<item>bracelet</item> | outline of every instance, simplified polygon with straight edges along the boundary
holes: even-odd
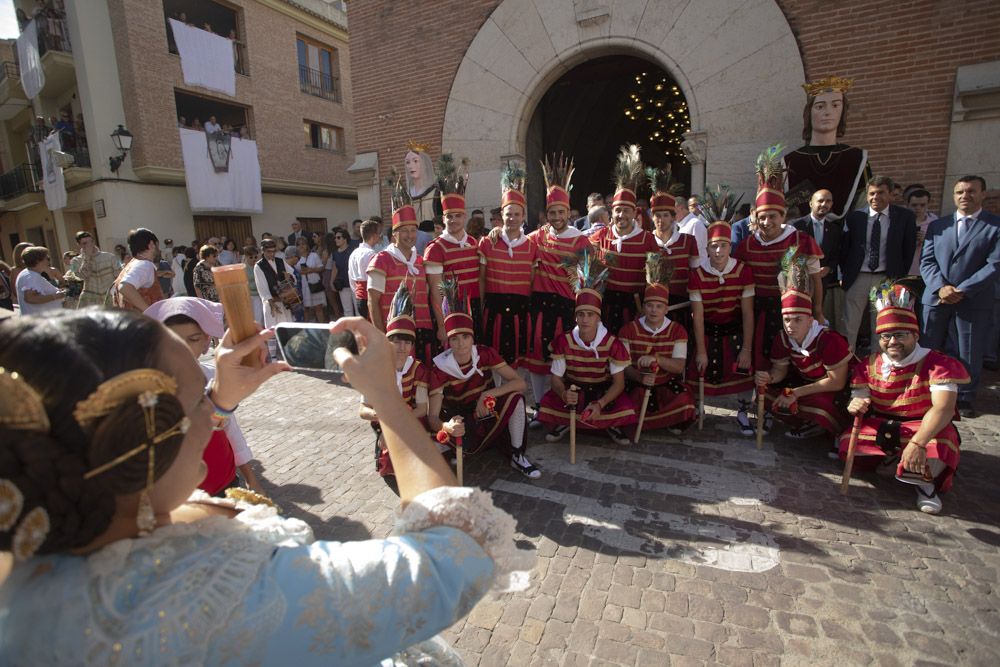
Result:
[[[206,392],[206,396],[213,406],[213,413],[212,417],[213,423],[213,430],[221,430],[225,429],[238,406],[234,406],[233,410],[229,411],[219,407],[211,398],[210,392]]]
[[[909,442],[909,443],[914,445],[920,449],[926,450],[927,446],[927,444],[923,444],[913,439],[912,438]]]

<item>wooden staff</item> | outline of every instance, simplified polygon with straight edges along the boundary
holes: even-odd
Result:
[[[577,402],[570,406],[570,460],[571,464],[575,464],[576,460],[576,412],[577,404],[579,400],[579,396],[577,396]],[[570,390],[576,392],[579,390],[575,385],[571,385]]]
[[[854,461],[856,447],[859,437],[862,421],[862,415],[855,415],[852,427],[840,491],[841,495],[847,495]]]
[[[765,403],[766,385],[758,385],[757,388],[758,393],[757,402],[756,444],[758,450],[762,450],[763,438],[763,430],[765,407]]]
[[[239,264],[213,267],[212,272],[219,297],[224,309],[224,313],[234,343],[238,343],[257,334],[257,328],[250,299],[248,279],[244,266]],[[258,352],[255,350],[241,361],[244,366],[257,368],[262,366],[262,361]]]
[[[698,429],[703,431],[703,425],[705,408],[704,387],[704,375],[699,375],[699,408]]]
[[[459,486],[464,486],[463,481],[463,438],[459,436],[455,438],[456,450],[456,474]],[[454,417],[460,423],[464,422],[463,417]]]
[[[643,399],[634,439],[637,444],[640,438],[648,406],[648,404],[653,386],[645,387]],[[658,365],[655,360],[648,370],[653,374],[655,383],[655,375],[658,370]]]

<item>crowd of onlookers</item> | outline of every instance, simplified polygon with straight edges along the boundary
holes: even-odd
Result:
[[[219,124],[215,115],[211,115],[204,123],[196,116],[192,118],[190,122],[185,116],[178,116],[178,127],[192,130],[203,131],[207,134],[213,134],[217,132],[221,132],[234,138],[241,139],[251,139],[248,125],[234,126],[228,123]]]

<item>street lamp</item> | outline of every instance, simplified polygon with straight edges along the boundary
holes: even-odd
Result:
[[[110,135],[116,148],[119,152],[119,156],[114,156],[110,158],[110,168],[113,173],[117,173],[120,167],[132,146],[133,136],[123,125],[119,124],[116,130]]]

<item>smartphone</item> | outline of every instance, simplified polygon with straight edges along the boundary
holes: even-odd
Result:
[[[277,345],[284,359],[295,371],[318,371],[338,374],[342,372],[334,357],[333,352],[337,347],[344,347],[354,354],[358,352],[357,343],[353,333],[349,331],[334,333],[329,330],[334,323],[278,323],[275,327]]]

